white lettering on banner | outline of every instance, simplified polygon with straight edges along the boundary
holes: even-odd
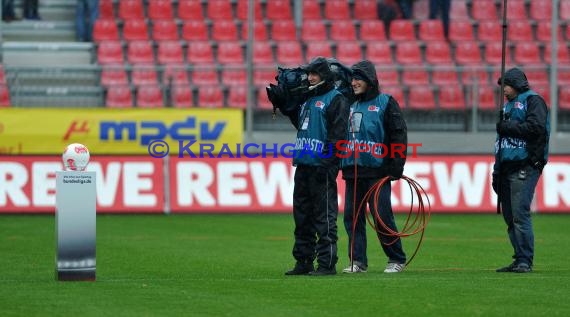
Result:
[[[436,202],[433,194],[430,194],[431,186],[431,182],[429,177],[431,172],[431,167],[430,163],[426,162],[408,162],[405,166],[404,174],[418,182],[422,186],[426,193],[430,203],[432,206]],[[413,203],[417,203],[417,197],[413,197],[408,185],[406,182],[400,181],[400,202],[394,200],[394,195],[392,201],[394,206],[409,206]]]
[[[157,203],[157,196],[153,193],[142,194],[141,191],[151,191],[153,188],[153,181],[151,177],[154,172],[154,165],[147,162],[125,162],[123,165],[123,193],[125,205],[134,207],[141,206],[155,206]]]
[[[114,205],[115,201],[121,173],[121,163],[116,162],[112,162],[106,165],[106,169],[105,172],[100,164],[93,163],[89,165],[90,169],[96,172],[97,178],[96,183],[97,197],[97,201],[100,206],[108,207]]]
[[[483,196],[486,182],[489,182],[488,177],[488,172],[489,168],[487,163],[483,162],[478,162],[474,164],[473,173],[471,173],[470,166],[467,162],[455,162],[450,164],[445,162],[433,162],[433,172],[435,181],[440,197],[441,204],[445,206],[458,206],[461,197],[467,206],[480,206],[483,201]]]
[[[236,191],[247,191],[248,187],[248,183],[245,176],[248,171],[247,162],[234,161],[236,162],[220,162],[216,168],[217,172],[218,196],[218,202],[220,206],[247,206],[251,205],[251,196],[247,193],[236,193]]]
[[[55,194],[56,182],[55,171],[62,169],[62,164],[58,162],[37,162],[32,164],[32,178],[34,186],[32,186],[32,198],[34,206],[55,206]]]
[[[283,162],[275,161],[268,164],[268,174],[265,173],[265,166],[267,165],[262,162],[251,162],[250,167],[252,179],[258,201],[261,206],[271,206],[277,203],[276,193],[279,193],[283,205],[288,207],[292,206],[292,197],[294,185],[294,169],[289,162]]]
[[[24,186],[28,183],[29,175],[24,165],[17,163],[3,162],[0,166],[0,189],[0,206],[6,206],[9,199],[14,206],[29,206],[30,202],[23,190]]]
[[[176,178],[177,190],[178,204],[182,206],[190,206],[194,205],[205,206],[215,206],[216,201],[208,189],[212,184],[214,180],[213,172],[211,168],[207,163],[197,162],[178,162],[176,168]]]
[[[570,206],[570,197],[569,193],[570,185],[570,164],[559,162],[551,162],[543,169],[544,191],[544,204],[548,207],[555,207],[563,205]]]

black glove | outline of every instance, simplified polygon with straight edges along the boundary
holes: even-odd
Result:
[[[403,166],[395,165],[396,164],[391,164],[388,169],[388,176],[389,176],[391,180],[396,180],[400,179],[403,175]]]
[[[508,125],[508,122],[506,121],[501,121],[496,124],[496,129],[497,133],[501,135],[506,133]]]
[[[497,172],[493,172],[492,175],[492,187],[495,193],[498,194],[498,184],[499,174]]]

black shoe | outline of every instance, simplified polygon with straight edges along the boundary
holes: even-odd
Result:
[[[309,274],[314,271],[314,267],[312,263],[305,263],[297,262],[294,268],[286,272],[285,271],[285,275],[305,275]]]
[[[496,272],[514,272],[513,269],[515,267],[515,263],[514,262],[512,263],[507,266],[497,269]]]
[[[519,263],[512,268],[512,272],[519,273],[528,273],[532,272],[532,270],[531,266],[525,263]]]
[[[335,275],[337,274],[336,269],[335,267],[329,268],[318,267],[317,270],[310,272],[309,275],[314,276]]]

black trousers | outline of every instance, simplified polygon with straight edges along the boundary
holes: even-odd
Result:
[[[295,241],[292,253],[297,262],[306,263],[312,263],[316,257],[319,267],[324,268],[334,268],[338,260],[337,251],[337,239],[338,195],[336,179],[338,171],[318,172],[316,168],[311,166],[298,166],[295,173],[295,181],[293,197],[293,213],[295,224],[294,236]]]

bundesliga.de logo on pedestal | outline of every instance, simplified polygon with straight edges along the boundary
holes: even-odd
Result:
[[[63,152],[62,157],[63,162],[65,171],[84,171],[89,163],[90,155],[89,151],[85,145],[77,143],[73,143],[68,145]]]

